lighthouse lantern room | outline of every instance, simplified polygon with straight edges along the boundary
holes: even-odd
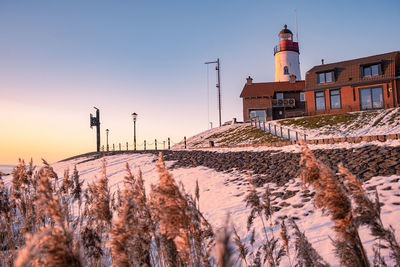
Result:
[[[299,55],[299,51],[298,42],[293,42],[293,34],[288,28],[287,30],[287,25],[284,25],[284,29],[280,31],[279,35],[279,45],[275,46],[274,50],[275,62],[275,82],[286,81],[290,81],[290,76],[295,74],[296,80],[301,80],[300,69]]]

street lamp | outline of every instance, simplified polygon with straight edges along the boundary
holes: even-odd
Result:
[[[134,124],[134,151],[136,151],[136,121],[138,114],[134,112],[135,113],[130,114],[132,115],[132,117]]]
[[[107,153],[109,150],[108,137],[109,133],[109,129],[106,129],[106,145]]]

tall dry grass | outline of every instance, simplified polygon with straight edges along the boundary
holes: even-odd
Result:
[[[110,194],[106,169],[106,159],[103,158],[101,176],[85,188],[75,165],[72,173],[67,169],[61,179],[45,160],[42,168],[36,170],[31,161],[27,165],[22,159],[14,170],[10,185],[5,185],[0,175],[0,261],[3,266],[176,266],[282,266],[284,261],[288,266],[330,266],[312,246],[293,219],[277,219],[274,213],[274,199],[267,185],[261,190],[256,188],[250,176],[248,192],[244,200],[249,210],[246,236],[241,237],[232,222],[235,218],[228,218],[225,226],[215,231],[200,211],[200,185],[197,180],[193,196],[188,194],[182,184],[177,183],[166,167],[161,155],[156,164],[160,182],[151,186],[150,192],[146,192],[141,170],[134,177],[128,164],[122,190]],[[399,265],[400,246],[395,237],[393,226],[386,227],[382,224],[378,193],[374,201],[369,198],[358,179],[340,164],[338,176],[316,158],[308,148],[304,147],[302,153],[303,185],[315,188],[314,205],[332,219],[336,235],[333,240],[337,256],[343,266],[387,266],[383,251],[387,251],[395,264]],[[360,226],[368,226],[377,240],[374,248],[373,263],[369,262],[358,233]]]

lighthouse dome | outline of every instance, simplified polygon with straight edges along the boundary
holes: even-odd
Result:
[[[278,37],[279,35],[280,40],[291,40],[293,36],[293,34],[288,28],[287,30],[287,25],[285,24],[283,29],[280,31]]]

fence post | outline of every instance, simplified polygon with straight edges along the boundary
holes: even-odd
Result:
[[[290,137],[290,129],[288,129],[288,136],[289,142],[291,140]]]
[[[121,143],[119,143],[119,151],[121,151]]]
[[[187,149],[187,148],[186,135],[184,138],[184,148]]]
[[[170,138],[168,136],[168,150],[170,150]]]
[[[269,127],[269,133],[271,133],[271,125],[272,124],[268,123]]]
[[[298,138],[298,132],[296,130],[296,141],[300,140]]]
[[[259,124],[259,129],[261,129],[261,122],[262,121],[258,120]]]
[[[283,137],[282,126],[280,126],[280,136]]]
[[[155,139],[155,151],[157,151],[157,139]]]
[[[276,126],[276,124],[274,124],[274,134],[277,135]]]
[[[146,152],[146,140],[144,140],[144,149]]]

